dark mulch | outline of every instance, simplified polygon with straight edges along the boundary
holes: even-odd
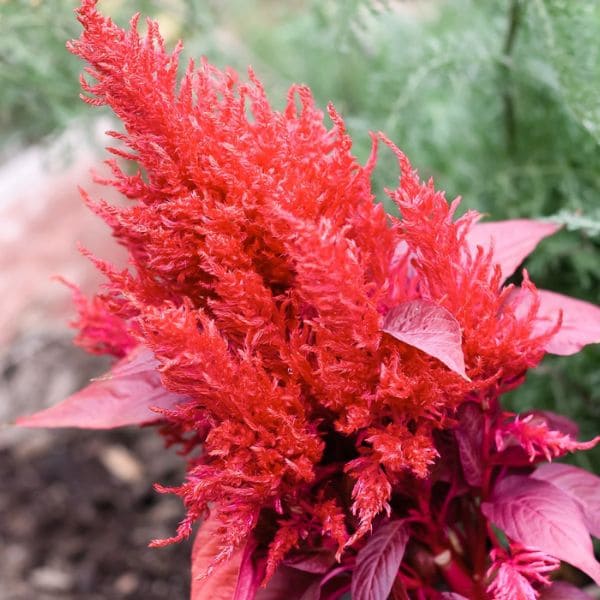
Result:
[[[185,599],[189,592],[189,544],[180,544],[161,549],[151,549],[147,546],[150,539],[171,536],[184,512],[177,497],[158,495],[152,488],[152,483],[178,484],[184,471],[182,459],[163,449],[161,440],[152,429],[93,432],[72,430],[48,431],[24,431],[8,428],[0,432],[0,600]],[[31,351],[23,351],[23,342],[4,354],[0,363],[0,403],[6,412],[27,412],[36,404],[43,404],[37,396],[56,384],[56,377],[69,374],[67,387],[79,386],[103,365],[90,364],[81,351],[71,351],[68,340],[51,336],[47,339],[25,340]]]

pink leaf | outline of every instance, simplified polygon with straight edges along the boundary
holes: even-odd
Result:
[[[259,560],[254,556],[258,545],[256,541],[251,538],[246,544],[241,560],[237,582],[234,595],[232,596],[232,600],[254,600],[257,591],[264,576],[266,563],[263,556]]]
[[[320,589],[320,577],[312,572],[303,571],[281,564],[270,579],[265,587],[260,587],[266,573],[266,557],[262,554],[256,552],[259,543],[252,539],[246,543],[239,566],[239,572],[235,589],[232,600],[278,600],[282,598],[289,598],[296,597],[306,590],[310,595],[309,588],[315,589],[317,594]],[[318,596],[314,598],[318,600]]]
[[[539,600],[593,600],[593,598],[582,590],[566,582],[559,581],[553,583],[551,586],[542,591]]]
[[[260,587],[255,596],[248,596],[246,600],[277,600],[299,598],[303,597],[305,591],[308,595],[307,598],[311,598],[311,594],[318,593],[317,581],[319,581],[319,577],[312,574],[300,571],[281,565],[270,580],[265,588]],[[318,599],[318,595],[314,595],[313,598]]]
[[[560,330],[552,337],[545,349],[550,353],[560,355],[569,355],[577,353],[586,345],[600,342],[600,307],[580,300],[545,290],[539,290],[540,299],[541,301],[538,319],[546,319],[546,324],[555,323],[562,309],[562,322]]]
[[[472,486],[479,486],[482,484],[483,472],[483,458],[482,443],[484,426],[483,413],[480,406],[473,402],[463,403],[459,410],[459,425],[454,431],[456,437],[462,469],[467,483]]]
[[[467,235],[467,242],[474,250],[479,245],[486,251],[493,247],[493,262],[499,265],[501,269],[503,281],[512,275],[525,258],[533,251],[542,239],[555,233],[561,226],[554,223],[523,219],[481,223],[474,225]]]
[[[17,419],[17,425],[28,427],[74,427],[94,429],[106,429],[149,422],[159,419],[159,415],[151,410],[153,407],[167,409],[182,401],[185,397],[168,391],[162,386],[157,368],[158,364],[149,349],[139,346],[115,365],[111,371],[94,381],[90,385],[56,405],[45,410]]]
[[[318,550],[301,554],[299,553],[289,555],[285,560],[284,564],[297,570],[315,574],[323,574],[327,572],[335,562],[335,552],[325,549],[316,549]]]
[[[489,501],[482,504],[482,511],[490,521],[505,532],[507,536],[525,546],[538,549],[554,557],[572,564],[600,583],[600,564],[595,560],[591,540],[585,526],[581,512],[576,503],[566,494],[552,484],[525,476],[509,476],[496,484],[493,494]]]
[[[210,572],[211,564],[221,549],[218,543],[219,538],[216,534],[221,524],[216,518],[210,518],[203,522],[195,538],[192,554],[191,581],[191,600],[232,600],[236,588],[244,549],[238,549],[230,559],[218,565]],[[250,600],[254,598],[254,594],[245,596],[244,600]]]
[[[321,584],[319,581],[315,581],[307,588],[299,600],[321,600]]]
[[[413,300],[403,303],[391,309],[385,317],[382,330],[396,339],[416,348],[438,359],[453,371],[468,380],[465,370],[464,357],[462,349],[462,337],[460,324],[448,310],[430,301],[424,300]]]
[[[540,304],[537,317],[533,323],[533,333],[539,335],[548,332],[558,321],[562,310],[562,321],[561,326],[557,333],[550,339],[545,348],[547,352],[559,355],[569,355],[577,353],[586,345],[600,342],[600,307],[589,303],[556,293],[544,290],[538,290]],[[507,301],[512,305],[517,317],[525,317],[534,299],[531,291],[516,287],[512,292]]]
[[[385,523],[377,529],[357,555],[355,569],[352,576],[351,593],[353,600],[386,600],[391,590],[404,555],[405,548],[409,538],[405,523],[401,520],[396,520]]]
[[[305,590],[300,600],[339,600],[342,594],[349,589],[349,582],[348,565],[343,565],[332,568],[328,573],[321,577],[316,578]],[[255,600],[266,600],[262,597]],[[274,598],[271,600],[279,600],[279,598]]]
[[[552,463],[540,466],[531,476],[537,479],[548,482],[560,489],[575,501],[582,511],[585,523],[590,533],[596,537],[600,537],[600,477],[581,469],[567,464]]]

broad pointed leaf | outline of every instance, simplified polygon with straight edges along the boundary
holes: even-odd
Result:
[[[557,581],[547,588],[542,591],[539,600],[593,600],[592,596],[591,596],[582,590],[569,583],[561,581]]]
[[[458,447],[461,465],[466,482],[472,486],[481,486],[483,477],[483,456],[482,445],[484,425],[483,414],[481,407],[477,404],[473,402],[463,403],[459,411],[458,417],[459,421],[458,427],[454,431]]]
[[[394,520],[384,524],[375,531],[366,544],[359,552],[356,558],[356,565],[352,576],[351,589],[351,596],[353,600],[387,600],[401,564],[409,537],[406,525],[402,520]]]
[[[567,464],[549,463],[540,466],[531,476],[537,479],[546,481],[559,488],[573,499],[580,508],[583,514],[584,520],[589,532],[596,537],[600,537],[600,477],[582,469]]]
[[[242,555],[239,567],[237,582],[234,593],[231,597],[232,600],[278,600],[282,598],[292,598],[300,596],[303,592],[311,587],[319,592],[319,587],[314,588],[313,586],[318,586],[323,574],[317,574],[290,567],[285,564],[280,564],[274,574],[269,580],[265,588],[261,586],[266,572],[266,556],[263,552],[257,554],[258,543],[251,538],[247,543]],[[314,597],[318,600],[318,596]]]
[[[191,581],[191,595],[190,600],[231,600],[234,596],[243,555],[243,548],[237,550],[229,560],[216,566],[209,576],[205,575],[210,568],[213,560],[220,550],[216,533],[221,524],[217,519],[209,517],[200,527],[196,535],[194,542],[192,554]],[[245,596],[244,600],[250,600],[254,598],[254,594]]]
[[[586,345],[593,343],[600,343],[600,307],[592,304],[553,292],[542,290],[538,290],[540,304],[538,312],[538,316],[533,324],[535,333],[541,334],[548,331],[552,326],[556,324],[562,311],[562,321],[560,329],[550,340],[546,346],[547,352],[559,355],[569,355],[577,353]],[[517,316],[525,316],[534,299],[532,292],[524,289],[514,289],[508,301],[515,309]]]
[[[570,355],[578,352],[586,345],[593,343],[600,343],[600,307],[583,301],[549,291],[539,290],[541,303],[539,313],[541,317],[546,319],[547,323],[555,322],[560,311],[562,311],[562,325],[557,334],[551,339],[546,348],[549,353],[560,355]]]
[[[285,559],[284,564],[294,569],[315,574],[323,574],[328,572],[335,562],[335,551],[324,549],[317,549],[311,552],[299,553],[291,554]]]
[[[337,600],[347,597],[339,595],[348,589],[350,578],[348,564],[331,568],[325,575],[319,574],[305,590],[299,600]],[[279,598],[265,599],[258,596],[256,600],[279,600]]]
[[[248,600],[290,600],[294,598],[302,598],[306,592],[311,599],[311,594],[317,594],[320,577],[313,574],[300,571],[281,565],[270,580],[265,588],[259,588],[255,596],[249,597]],[[313,595],[314,599],[318,599],[318,595]]]
[[[467,235],[467,242],[475,250],[478,245],[486,251],[492,248],[494,262],[500,266],[503,281],[512,275],[522,262],[535,248],[542,239],[555,233],[561,226],[555,223],[523,219],[481,223],[475,224]]]
[[[157,420],[160,416],[150,409],[154,407],[169,409],[186,397],[168,391],[162,386],[157,368],[158,364],[150,350],[143,347],[138,347],[120,361],[105,375],[93,381],[90,385],[51,408],[17,419],[17,425],[28,427],[74,427],[94,429],[106,429],[130,425],[135,425]]]
[[[383,327],[385,333],[438,359],[453,371],[467,379],[462,348],[462,337],[460,325],[453,315],[446,309],[428,300],[413,300],[403,303],[391,309],[385,316]]]
[[[321,600],[321,583],[317,580],[310,585],[304,592],[299,600]]]
[[[505,532],[507,536],[523,545],[541,550],[549,555],[572,564],[600,583],[600,564],[595,560],[592,544],[579,507],[568,495],[550,483],[525,476],[509,476],[496,484],[493,494],[489,501],[482,504],[482,511],[491,522]]]

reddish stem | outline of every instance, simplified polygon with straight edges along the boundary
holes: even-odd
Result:
[[[474,507],[477,515],[477,544],[475,553],[474,568],[474,581],[478,596],[481,598],[486,598],[485,587],[485,577],[488,552],[489,526],[487,519],[481,511],[480,504]],[[484,471],[482,480],[481,497],[481,502],[486,501],[490,493],[493,467],[491,464],[490,457],[492,453],[492,418],[487,410],[484,414],[484,428],[482,444],[482,458],[484,466]],[[492,541],[495,542],[495,535]]]
[[[446,550],[448,553],[448,563],[442,564],[438,563],[445,579],[452,590],[466,597],[475,599],[484,598],[477,593],[473,580],[461,561],[448,550]]]

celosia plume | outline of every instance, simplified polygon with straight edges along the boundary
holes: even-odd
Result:
[[[129,253],[130,267],[122,272],[96,259],[108,282],[90,302],[77,297],[79,342],[85,349],[124,357],[109,377],[108,392],[94,382],[87,396],[21,421],[24,425],[78,425],[80,405],[111,392],[125,404],[137,402],[126,422],[157,420],[169,443],[181,443],[189,455],[186,482],[171,491],[181,496],[188,512],[173,539],[153,542],[157,546],[190,536],[194,523],[205,518],[218,543],[202,567],[210,572],[220,563],[245,564],[239,553],[265,558],[260,576],[269,579],[283,562],[313,551],[323,552],[333,570],[333,555],[349,566],[378,519],[395,512],[411,521],[440,477],[438,459],[459,419],[457,409],[467,401],[487,410],[486,448],[499,456],[509,443],[518,445],[532,458],[555,456],[579,447],[576,441],[528,418],[509,422],[498,404],[499,395],[521,383],[527,370],[537,365],[550,345],[561,348],[561,322],[576,322],[566,298],[551,315],[527,275],[520,290],[502,284],[543,236],[555,232],[555,225],[537,222],[478,225],[474,211],[455,220],[456,201],[450,205],[431,183],[422,183],[404,154],[382,134],[373,135],[372,155],[363,167],[355,157],[342,119],[330,105],[328,128],[307,87],[292,86],[284,111],[273,110],[256,75],[241,83],[234,72],[191,62],[179,83],[177,79],[179,47],[169,54],[152,20],[144,38],[136,33],[137,16],[126,32],[98,13],[95,0],[84,0],[77,12],[84,31],[68,48],[87,63],[92,82],[82,79],[85,101],[93,105],[109,105],[125,126],[110,152],[139,166],[134,174],[113,159],[111,181],[131,202],[122,208],[86,199]],[[381,141],[396,154],[400,171],[399,186],[389,192],[402,217],[390,217],[372,195],[371,179]],[[505,578],[532,579],[517,558],[499,559],[489,573],[498,574],[492,593]],[[577,327],[569,329],[569,343],[598,341],[578,334]],[[513,244],[496,244],[493,237],[510,231]],[[589,306],[596,328],[600,322],[600,310]],[[461,459],[473,443],[460,441]],[[541,583],[551,562],[542,561]],[[151,377],[150,391],[138,387]],[[482,485],[489,492],[491,470]],[[491,439],[491,422],[499,426]],[[403,584],[410,590],[410,572]]]

